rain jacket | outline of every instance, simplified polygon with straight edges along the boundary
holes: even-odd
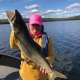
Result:
[[[32,62],[31,64],[30,63],[29,64],[24,61],[21,61],[20,70],[19,70],[20,77],[22,78],[22,80],[46,80],[46,78],[43,77],[46,77],[40,74],[39,70],[36,69],[36,68],[33,68]],[[52,47],[51,39],[50,38],[48,38],[48,50],[47,51],[49,51],[47,52],[47,56],[45,58],[48,60],[49,63],[52,64],[54,60],[54,57],[55,55],[54,55],[54,51]],[[10,35],[10,46],[11,48],[19,48],[17,47],[18,46],[19,41],[15,39],[14,32],[12,31]],[[41,37],[33,40],[42,47],[44,46],[44,41],[43,41],[44,40],[44,37]],[[24,54],[22,50],[20,50],[21,51],[21,57],[22,59],[25,59],[26,55],[25,53]],[[44,79],[43,78],[44,78]]]

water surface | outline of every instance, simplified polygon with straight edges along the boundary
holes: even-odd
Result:
[[[72,21],[62,21],[46,22],[44,23],[45,29],[45,31],[49,34],[52,39],[53,48],[55,49],[56,55],[55,53],[56,57],[55,65],[55,69],[59,70],[60,71],[64,71],[66,74],[67,75],[69,76],[70,80],[80,80],[80,76],[79,78],[80,74],[80,20],[74,20]],[[10,25],[8,24],[3,24],[5,25],[0,25],[0,54],[3,54],[8,55],[14,57],[16,57],[17,59],[18,55],[17,53],[18,53],[16,49],[10,49],[9,44]]]

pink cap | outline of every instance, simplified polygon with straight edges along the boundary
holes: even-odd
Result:
[[[35,13],[31,15],[29,19],[29,24],[37,24],[42,25],[42,18],[40,14]]]

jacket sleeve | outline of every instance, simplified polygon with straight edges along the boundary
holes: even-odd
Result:
[[[17,47],[15,43],[16,43],[15,36],[14,35],[14,31],[11,31],[10,36],[9,42],[10,46],[10,48],[16,48]]]
[[[46,58],[50,64],[53,64],[55,59],[55,52],[53,47],[52,44],[51,38],[49,38],[48,45],[48,57],[46,57]]]

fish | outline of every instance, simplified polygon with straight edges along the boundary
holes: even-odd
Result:
[[[17,39],[19,42],[18,46],[20,50],[21,50],[27,55],[25,56],[29,56],[25,58],[27,59],[27,58],[31,60],[32,63],[33,61],[34,65],[38,65],[45,68],[48,72],[48,80],[55,80],[58,76],[58,78],[62,78],[67,79],[67,76],[62,73],[57,71],[53,69],[52,69],[47,60],[43,57],[41,53],[43,53],[41,51],[41,47],[33,40],[29,33],[28,27],[27,27],[26,23],[25,23],[23,18],[19,11],[16,9],[13,11],[10,10],[6,11],[6,15],[11,27],[11,30],[14,31],[14,34]]]

